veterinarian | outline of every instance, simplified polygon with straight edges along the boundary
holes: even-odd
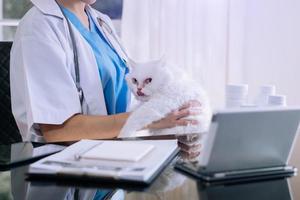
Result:
[[[31,0],[34,6],[23,18],[20,23],[16,34],[11,53],[11,63],[10,67],[12,110],[23,140],[41,142],[76,141],[82,139],[94,139],[115,138],[126,121],[130,113],[126,112],[130,103],[129,90],[124,79],[128,69],[126,65],[127,55],[120,43],[109,17],[97,11],[89,6],[97,0]],[[171,113],[163,119],[150,125],[146,128],[155,128],[159,129],[186,125],[191,122],[182,118],[190,115],[189,107],[198,106],[199,102],[187,102],[187,104]],[[186,145],[182,148],[188,149]]]

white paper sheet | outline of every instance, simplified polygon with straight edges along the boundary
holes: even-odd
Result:
[[[125,161],[136,162],[140,160],[152,150],[153,150],[154,146],[155,145],[140,143],[133,142],[115,141],[106,141],[108,142],[101,143],[97,145],[88,151],[84,153],[81,157],[87,159],[109,160],[120,161]]]

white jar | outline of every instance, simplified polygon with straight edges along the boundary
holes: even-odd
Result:
[[[286,106],[286,96],[284,95],[269,95],[268,98],[268,106]]]
[[[228,108],[239,107],[244,104],[246,103],[248,94],[248,85],[244,84],[230,84],[226,85],[226,107]]]
[[[276,89],[274,85],[264,85],[260,87],[259,90],[258,94],[255,99],[255,104],[258,106],[267,106],[268,104],[268,97],[271,95],[275,95]]]

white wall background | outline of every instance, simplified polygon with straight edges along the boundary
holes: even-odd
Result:
[[[178,66],[185,69],[192,77],[200,82],[208,92],[213,105],[220,105],[223,103],[224,91],[224,86],[226,82],[227,44],[227,9],[228,7],[227,0],[190,0],[186,1],[180,0],[124,0],[122,24],[122,37],[124,44],[132,58],[136,60],[144,60],[159,59],[163,54],[169,63],[174,63]]]
[[[183,3],[187,6],[179,6],[180,14],[185,9],[189,9],[187,5],[195,1],[192,12],[201,12],[193,20],[193,25],[198,28],[199,36],[193,39],[193,42],[200,47],[200,61],[201,65],[194,65],[195,72],[201,73],[203,83],[209,91],[215,107],[222,106],[224,101],[224,88],[226,83],[248,83],[251,96],[255,95],[259,86],[267,84],[273,84],[277,86],[278,93],[287,95],[287,100],[289,105],[300,105],[300,91],[298,88],[300,85],[300,0],[190,0]],[[162,16],[159,11],[159,6],[163,6],[167,2],[175,4],[179,4],[183,1],[175,0],[124,0],[124,13],[122,25],[122,34],[125,45],[129,48],[129,52],[138,57],[151,57],[151,51],[161,48],[161,40],[156,40],[155,35],[159,35],[159,32],[164,30],[156,30],[151,36],[151,20],[161,20],[157,17]],[[181,27],[190,27],[190,20],[187,24],[183,23]],[[174,25],[173,20],[169,23],[165,23],[164,26]],[[198,10],[194,10],[198,5]],[[190,11],[185,10],[186,14]]]
[[[296,0],[242,0],[238,1],[230,0],[230,22],[229,63],[229,82],[244,82],[249,84],[252,95],[253,97],[259,85],[268,84],[273,84],[277,86],[277,92],[288,96],[287,100],[289,105],[300,105],[300,89],[299,91],[300,82],[300,1]]]

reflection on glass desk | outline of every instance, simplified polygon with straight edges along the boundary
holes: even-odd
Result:
[[[256,182],[244,184],[226,185],[221,185],[208,187],[201,185],[201,183],[198,184],[199,198],[205,200],[228,200],[226,199],[235,200],[248,200],[259,199],[282,200],[288,200],[292,199],[289,183],[288,179],[277,179],[273,180],[260,182]]]
[[[21,143],[17,143],[9,145],[0,145],[0,171],[3,171],[8,170],[19,166],[26,165],[27,165],[47,156],[58,152],[65,148],[64,146],[60,145],[49,144],[47,145],[39,145],[35,148],[34,148],[32,143],[28,142],[19,142]]]
[[[56,182],[46,180],[34,182],[25,181],[29,166],[18,167],[6,172],[0,172],[0,199],[41,199],[45,200],[49,199],[92,199],[96,193],[107,192],[103,199],[127,199],[132,200],[147,199],[186,199],[191,200],[195,199],[208,200],[235,200],[266,199],[279,200],[300,199],[300,177],[298,176],[287,179],[277,179],[265,181],[237,184],[231,184],[206,186],[201,182],[185,176],[178,172],[173,170],[173,163],[168,166],[150,186],[146,188],[120,186],[114,185],[102,185],[99,183],[96,185],[90,184],[80,180],[76,182],[66,182],[60,181]],[[300,168],[300,161],[298,157],[295,157],[292,164]]]

